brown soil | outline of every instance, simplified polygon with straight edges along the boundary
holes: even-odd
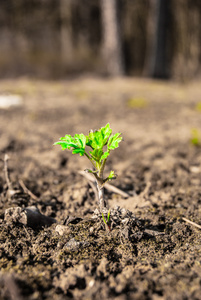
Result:
[[[21,106],[0,110],[0,131],[1,137],[0,150],[1,166],[0,184],[0,299],[22,300],[49,299],[122,299],[201,299],[201,234],[200,229],[185,221],[183,217],[199,224],[201,215],[201,187],[200,182],[201,160],[201,148],[190,144],[191,128],[200,128],[201,113],[196,109],[196,104],[201,100],[200,83],[182,84],[133,79],[104,80],[88,78],[57,82],[30,81],[25,79],[0,82],[0,93],[9,93],[21,95],[23,99]],[[52,145],[61,136],[67,134],[88,133],[89,129],[97,129],[109,122],[114,132],[121,131],[124,139],[119,148],[111,154],[106,172],[112,168],[119,176],[112,184],[128,194],[127,199],[106,189],[106,196],[109,201],[113,223],[111,232],[106,231],[100,215],[92,219],[97,203],[91,184],[78,172],[90,167],[88,161]],[[37,207],[40,213],[57,221],[48,227],[27,225],[19,220],[8,220],[5,216],[6,208],[19,207],[22,211],[31,206]],[[7,163],[11,187],[6,184],[4,154],[9,156]],[[58,233],[60,227],[65,229],[63,235]]]

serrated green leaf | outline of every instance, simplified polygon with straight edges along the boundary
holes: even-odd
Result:
[[[87,138],[87,145],[91,147],[93,149],[101,149],[102,147],[102,140],[101,135],[99,131],[94,131],[96,132],[90,132]]]
[[[72,154],[80,154],[80,156],[83,156],[85,154],[85,150],[83,149],[76,148],[78,149],[73,149],[72,152]]]
[[[74,136],[74,140],[76,143],[78,147],[79,145],[79,148],[83,148],[84,149],[86,145],[86,138],[84,134],[75,134]]]
[[[69,143],[74,141],[72,136],[70,135],[65,135],[65,136],[60,138],[60,140],[65,141]]]
[[[120,142],[121,142],[122,138],[120,135],[121,135],[121,133],[117,133],[115,134],[110,136],[110,139],[109,137],[107,148],[108,146],[108,150],[113,150],[118,147]]]
[[[110,128],[110,124],[109,123],[105,125],[107,126],[101,128],[100,131],[102,136],[103,142],[103,146],[106,144],[109,137],[112,133],[112,129]]]
[[[69,149],[68,143],[67,143],[63,141],[58,141],[60,142],[56,142],[52,145],[61,145],[62,150]]]
[[[65,137],[61,137],[59,142],[56,142],[55,145],[57,144],[61,145],[62,149],[63,150],[67,149],[71,149],[72,150],[72,154],[80,154],[80,156],[83,156],[85,153],[86,137],[83,135],[85,134],[75,134],[75,136],[73,137],[70,135],[65,135]]]
[[[86,155],[93,165],[96,171],[102,174],[105,166],[106,160],[110,153],[110,151],[118,147],[120,142],[122,138],[120,133],[112,134],[112,130],[108,122],[103,128],[102,126],[99,130],[93,131],[91,130],[87,137],[83,134],[76,134],[72,137],[71,135],[66,135],[60,138],[60,141],[53,144],[55,145],[60,144],[63,150],[68,149],[72,150],[72,154],[78,154],[81,156]],[[106,180],[114,179],[115,175],[113,171],[111,171],[108,178]],[[86,146],[92,147],[92,151],[86,152],[85,149]],[[107,145],[107,150],[103,148]]]
[[[112,131],[110,127],[110,126],[109,122],[105,127],[103,127],[98,130],[94,131],[90,131],[89,135],[87,136],[86,137],[86,145],[90,146],[93,149],[102,149],[107,142],[110,135],[111,135]]]

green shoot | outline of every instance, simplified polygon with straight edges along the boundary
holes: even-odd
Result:
[[[112,150],[118,148],[119,144],[122,140],[121,133],[113,134],[109,122],[105,127],[101,127],[100,129],[95,131],[91,130],[88,135],[80,134],[75,134],[72,138],[72,136],[68,134],[61,138],[58,142],[54,143],[54,145],[60,145],[63,150],[67,149],[72,151],[72,154],[78,154],[81,156],[85,156],[92,164],[93,168],[84,170],[94,175],[97,185],[99,200],[100,211],[102,212],[103,208],[107,208],[107,204],[104,198],[104,192],[103,187],[106,182],[116,178],[116,175],[112,169],[107,177],[103,176],[104,169],[108,158]],[[110,218],[110,211],[108,211],[108,223]]]
[[[201,102],[198,102],[195,107],[196,111],[201,112]]]
[[[128,107],[134,109],[142,109],[147,107],[148,105],[148,103],[146,99],[142,98],[130,98],[127,102]]]
[[[108,224],[110,221],[110,209],[108,211],[107,220]]]
[[[111,231],[111,229],[109,225],[110,221],[110,208],[108,211],[107,218],[107,222],[105,219],[103,212],[102,213],[102,218],[105,225],[106,229],[107,230]]]
[[[193,128],[191,131],[191,137],[190,142],[191,140],[192,145],[196,146],[200,146],[201,143],[200,134],[199,130],[197,128]]]

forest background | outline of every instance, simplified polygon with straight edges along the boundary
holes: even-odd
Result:
[[[201,71],[201,1],[196,0],[60,0],[0,0],[0,77],[29,76],[54,79],[85,74],[102,75],[111,75],[146,76],[154,78],[169,78],[183,81],[200,77]]]

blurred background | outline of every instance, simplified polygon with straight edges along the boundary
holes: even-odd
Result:
[[[117,76],[121,75],[182,80],[199,78],[201,73],[201,1],[195,0],[83,0],[0,0],[0,78],[25,76],[54,79],[63,78],[85,74]]]

